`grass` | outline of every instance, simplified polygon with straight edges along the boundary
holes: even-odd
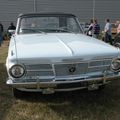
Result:
[[[0,63],[5,63],[6,55],[7,57],[7,52],[8,48],[6,47],[0,47]]]
[[[5,82],[7,78],[6,70],[4,65],[7,51],[7,47],[3,47],[1,48],[0,49],[0,120],[120,120],[120,80],[116,80],[107,86],[106,87],[103,91],[99,92],[91,92],[84,90],[72,92],[63,92],[50,95],[43,95],[39,93],[24,93],[21,97],[21,99],[15,99],[12,94],[12,89],[8,87],[5,83]]]

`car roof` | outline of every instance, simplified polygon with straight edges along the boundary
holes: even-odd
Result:
[[[68,17],[72,16],[73,17],[77,17],[75,15],[68,13],[63,13],[54,12],[50,13],[31,13],[21,14],[17,17],[33,17],[44,16],[42,17],[49,16],[64,16]]]

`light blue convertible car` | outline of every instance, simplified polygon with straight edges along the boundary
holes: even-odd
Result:
[[[20,91],[40,91],[45,94],[53,93],[57,91],[70,91],[82,89],[86,88],[90,90],[95,90],[108,83],[116,78],[120,77],[119,70],[120,72],[120,50],[112,46],[94,38],[84,35],[81,29],[80,25],[76,16],[71,14],[57,13],[35,13],[31,14],[25,14],[19,15],[16,30],[14,35],[12,35],[10,42],[8,54],[6,61],[6,66],[8,74],[8,79],[6,83],[12,87],[13,87],[13,92],[16,97]]]

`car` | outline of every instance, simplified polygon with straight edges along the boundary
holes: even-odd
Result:
[[[12,36],[10,41],[7,59],[6,60],[6,67],[8,75],[8,80],[7,78],[6,84],[12,87],[14,96],[17,97],[21,92],[26,91],[38,92],[39,91],[44,94],[51,94],[55,92],[64,91],[71,91],[83,89],[94,90],[100,89],[100,88],[116,78],[120,78],[120,51],[119,49],[108,44],[100,40],[85,35],[81,29],[81,27],[76,16],[72,14],[66,13],[28,13],[22,14],[18,16],[17,25],[15,32]]]

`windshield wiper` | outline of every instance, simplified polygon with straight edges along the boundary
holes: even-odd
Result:
[[[34,33],[46,33],[38,29],[26,28],[23,29],[21,29],[23,33],[33,32]]]
[[[67,32],[72,33],[74,32],[63,28],[48,28],[50,29],[46,28],[48,29],[43,29],[47,32]]]
[[[66,32],[73,33],[72,31],[60,28],[57,28],[59,29],[55,29],[62,32]]]
[[[62,31],[73,33],[75,33],[73,31],[69,30],[69,28],[65,26],[57,28]]]

